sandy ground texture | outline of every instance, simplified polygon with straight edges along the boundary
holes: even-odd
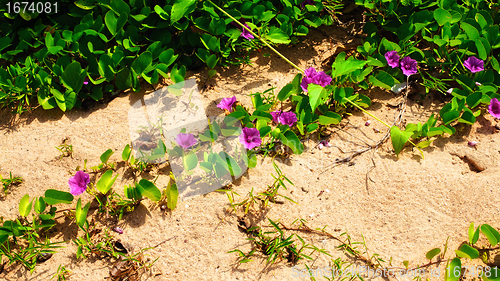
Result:
[[[422,155],[408,146],[397,159],[388,141],[376,151],[369,151],[342,165],[332,166],[334,159],[348,155],[343,153],[376,143],[386,133],[386,127],[356,110],[339,125],[330,128],[325,138],[332,146],[321,150],[317,148],[318,140],[310,139],[304,142],[307,151],[275,162],[293,183],[282,193],[299,203],[272,204],[260,217],[253,217],[251,222],[270,230],[266,217],[289,226],[296,219],[305,219],[312,229],[326,227],[326,231],[336,236],[347,230],[355,241],[365,239],[370,255],[376,254],[400,268],[406,259],[413,267],[427,263],[425,253],[435,247],[443,248],[449,236],[447,258],[454,258],[454,252],[467,238],[467,230],[470,223],[480,224],[487,223],[499,229],[500,132],[494,128],[498,121],[484,113],[472,127],[459,125],[455,136],[437,139]],[[134,212],[125,215],[120,221],[90,212],[101,229],[123,228],[124,234],[109,232],[135,253],[144,248],[158,246],[145,252],[142,260],[159,258],[141,280],[310,280],[303,270],[308,266],[316,271],[332,265],[332,259],[353,260],[336,249],[339,243],[325,236],[294,231],[308,242],[328,251],[332,256],[312,254],[314,261],[300,261],[295,268],[283,261],[267,266],[263,254],[256,254],[251,262],[239,265],[237,253],[227,253],[237,248],[249,253],[253,246],[238,226],[238,217],[230,211],[228,199],[224,193],[214,192],[180,202],[174,211],[166,212],[145,199]],[[110,161],[121,161],[121,152],[130,139],[127,117],[129,107],[150,91],[146,84],[141,93],[121,94],[109,103],[94,105],[87,110],[77,109],[64,113],[57,110],[44,111],[40,109],[15,117],[6,110],[0,111],[0,174],[4,176],[10,172],[25,179],[23,184],[14,187],[10,194],[1,197],[0,214],[5,220],[18,217],[18,203],[24,194],[41,197],[46,189],[69,190],[68,179],[87,158],[89,167],[98,164],[100,155],[110,147],[115,152]],[[265,49],[252,55],[253,65],[221,69],[214,79],[207,80],[207,73],[189,74],[199,82],[207,115],[224,115],[215,105],[221,98],[235,95],[243,105],[251,106],[249,94],[263,91],[273,86],[278,90],[293,79],[297,71],[275,55],[264,57]],[[62,217],[50,232],[52,241],[64,241],[62,248],[47,261],[39,264],[33,274],[16,265],[6,267],[0,275],[0,280],[49,280],[55,273],[59,265],[63,265],[73,273],[68,280],[106,280],[115,261],[94,256],[84,260],[76,260],[76,247],[72,240],[83,234],[73,222]],[[311,66],[325,70],[322,65],[337,49],[339,42],[347,43],[349,36],[343,31],[325,27],[322,32],[314,31],[302,42],[294,46],[278,48],[282,53],[303,69]],[[272,183],[274,170],[270,158],[259,158],[258,166],[247,173],[231,187],[241,195],[240,200],[251,190],[262,192]],[[393,122],[396,106],[403,98],[390,92],[374,89],[366,93],[374,102],[368,111],[388,122]],[[437,113],[444,103],[432,95],[418,103],[416,95],[410,95],[403,122],[425,122],[430,114]],[[163,166],[141,176],[152,180],[159,173],[158,186],[164,188],[168,180],[168,167]],[[121,194],[124,185],[133,182],[123,165],[117,165],[117,171],[120,175],[113,186]],[[59,159],[60,152],[55,149],[66,137],[74,149],[74,156]],[[437,268],[441,277],[427,275],[432,280],[443,280],[445,262]],[[84,203],[93,198],[84,193],[81,197]],[[469,147],[467,141],[478,141],[477,147]],[[500,258],[492,256],[498,265]],[[367,119],[373,122],[365,127]],[[317,280],[325,280],[316,274]],[[398,280],[410,280],[404,276]]]

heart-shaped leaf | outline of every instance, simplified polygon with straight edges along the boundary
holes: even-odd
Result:
[[[395,150],[396,155],[399,155],[404,146],[409,139],[413,133],[411,132],[401,131],[397,126],[393,126],[390,130],[391,139],[393,146],[394,152]]]
[[[151,182],[145,179],[141,179],[136,185],[137,189],[139,190],[141,195],[147,197],[151,200],[156,202],[160,200],[161,198],[161,193],[159,189]]]

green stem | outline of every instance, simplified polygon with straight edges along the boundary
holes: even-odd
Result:
[[[298,70],[302,73],[304,73],[304,70],[303,70],[285,57],[259,36],[256,34],[250,29],[245,26],[232,16],[221,8],[215,4],[210,0],[207,1],[209,2],[213,5],[219,10],[230,18],[252,34],[253,36],[257,38],[261,41],[269,48],[273,51],[279,56]]]

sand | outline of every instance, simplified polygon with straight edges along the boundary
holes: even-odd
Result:
[[[281,192],[298,203],[271,204],[257,224],[269,230],[267,218],[289,225],[297,219],[305,219],[311,228],[324,228],[336,237],[347,230],[356,242],[365,239],[370,255],[376,253],[387,262],[392,256],[392,266],[403,267],[402,262],[408,260],[411,267],[427,263],[425,253],[435,247],[443,248],[449,236],[447,258],[453,258],[461,243],[466,241],[469,223],[490,225],[499,229],[500,132],[494,128],[498,122],[483,110],[483,114],[473,126],[457,125],[457,133],[451,137],[439,138],[423,152],[424,158],[408,145],[397,159],[388,141],[376,151],[367,152],[342,165],[331,166],[335,158],[347,156],[340,151],[357,150],[367,143],[372,144],[382,138],[386,127],[359,111],[355,111],[338,125],[329,127],[327,139],[332,146],[319,151],[317,139],[311,138],[305,141],[305,153],[275,161],[285,175],[294,183]],[[312,244],[330,252],[332,256],[313,254],[313,261],[301,261],[294,267],[284,261],[266,266],[266,257],[257,253],[251,262],[239,265],[237,253],[227,253],[237,248],[248,253],[252,248],[247,235],[238,229],[238,218],[231,210],[225,193],[212,193],[179,202],[175,210],[167,213],[147,199],[133,212],[118,220],[97,215],[96,221],[101,229],[123,228],[123,234],[109,232],[134,252],[165,242],[143,254],[143,260],[159,259],[140,280],[310,280],[304,273],[305,265],[317,270],[332,265],[332,259],[339,257],[349,262],[349,257],[334,248],[339,244],[324,236],[295,232]],[[110,159],[111,163],[121,161],[121,150],[131,142],[127,120],[128,109],[152,88],[144,84],[140,93],[122,93],[109,103],[92,105],[88,110],[77,109],[64,113],[57,109],[46,111],[39,108],[30,113],[15,116],[5,109],[0,111],[0,174],[6,176],[11,171],[25,180],[21,185],[13,187],[9,195],[1,197],[0,213],[4,220],[18,218],[18,202],[27,192],[31,197],[40,196],[49,188],[69,191],[68,180],[78,166],[83,167],[83,160],[88,158],[88,166],[98,165],[101,153],[110,148],[115,152]],[[215,105],[221,98],[235,95],[244,106],[252,105],[249,94],[266,90],[271,86],[277,87],[276,92],[293,79],[297,71],[274,54],[264,57],[268,50],[252,53],[253,65],[220,69],[214,78],[208,79],[207,71],[187,74],[198,81],[207,115],[224,115]],[[47,261],[39,264],[32,275],[19,265],[7,266],[0,276],[0,280],[49,280],[56,272],[59,265],[63,265],[73,273],[68,280],[106,280],[115,260],[95,257],[83,260],[76,260],[76,247],[72,240],[83,234],[72,220],[62,217],[50,232],[51,241],[64,241],[63,247]],[[339,42],[346,42],[349,36],[340,29],[324,28],[322,33],[312,30],[305,40],[294,46],[277,48],[302,69],[312,66],[321,69],[322,63],[335,52]],[[248,171],[240,180],[232,184],[232,189],[241,195],[241,201],[250,190],[262,192],[272,183],[274,170],[269,158],[260,157],[257,167]],[[373,100],[369,111],[387,122],[392,122],[396,109],[392,106],[402,100],[402,96],[380,89],[363,92]],[[431,95],[418,104],[416,94],[409,97],[404,122],[425,122],[430,114],[437,113],[444,103],[442,98]],[[142,176],[151,180],[159,174],[157,185],[163,189],[168,181],[168,167],[164,165]],[[123,195],[123,186],[134,181],[121,164],[115,171],[120,174],[113,188]],[[62,157],[56,148],[66,137],[74,149],[73,157]],[[445,264],[439,266],[441,278],[427,276],[432,280],[442,280]],[[89,194],[81,194],[83,203],[93,199]],[[467,141],[478,141],[477,147],[468,146]],[[369,126],[365,126],[366,120],[373,120]],[[95,210],[89,213],[95,217]]]

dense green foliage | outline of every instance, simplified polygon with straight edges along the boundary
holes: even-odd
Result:
[[[150,1],[127,1],[119,0],[91,1],[59,1],[57,13],[38,13],[29,6],[1,7],[0,28],[0,107],[16,107],[19,114],[29,107],[31,98],[36,96],[40,105],[45,109],[57,107],[64,111],[80,105],[84,99],[101,100],[104,95],[131,88],[137,92],[140,88],[140,78],[151,84],[158,83],[160,76],[169,77],[175,83],[183,80],[187,70],[206,64],[210,69],[218,65],[240,64],[248,61],[248,52],[261,46],[256,40],[250,41],[240,36],[241,28],[219,12],[208,1],[182,0]],[[301,6],[302,0],[246,1],[224,1],[215,2],[240,21],[245,22],[257,33],[273,43],[286,44],[297,41],[296,37],[308,34],[308,26],[316,27],[332,21],[328,15],[320,17],[320,12],[323,8],[322,4]]]

